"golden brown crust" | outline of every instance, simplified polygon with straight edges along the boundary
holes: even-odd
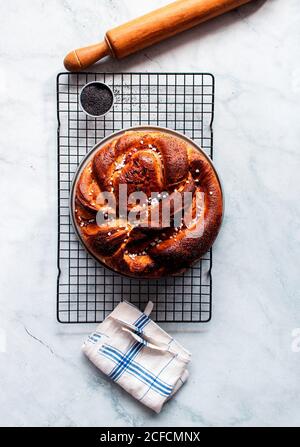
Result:
[[[181,272],[201,258],[211,247],[219,231],[222,219],[223,208],[222,193],[218,178],[209,160],[199,151],[185,140],[161,131],[128,131],[107,144],[97,151],[92,160],[84,168],[76,185],[75,212],[76,222],[84,243],[97,259],[119,273],[135,277],[154,278]],[[148,216],[140,219],[138,223],[134,224],[113,216],[107,225],[98,226],[96,216],[98,211],[110,214],[103,202],[97,198],[104,191],[113,192],[118,207],[119,189],[121,184],[127,184],[127,194],[142,190],[149,198],[153,192],[162,193],[159,201],[147,203]],[[183,219],[176,228],[174,224],[186,207],[190,207],[193,221],[188,226]],[[183,196],[185,192],[192,192],[193,202],[188,205],[176,203],[175,197],[178,192]],[[170,204],[171,223],[166,224],[163,218],[163,206]],[[157,220],[149,227],[142,226],[149,223],[149,214],[157,210]],[[196,237],[192,237],[196,224],[201,224],[203,231]],[[200,209],[195,198],[198,192],[202,193],[203,203]]]

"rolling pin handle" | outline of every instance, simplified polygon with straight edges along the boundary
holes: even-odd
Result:
[[[84,69],[90,66],[99,60],[111,53],[109,47],[105,41],[104,41],[97,44],[73,50],[69,53],[67,55],[64,60],[64,64],[65,68],[69,71],[79,71]]]

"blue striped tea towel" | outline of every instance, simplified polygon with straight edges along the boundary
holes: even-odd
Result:
[[[188,378],[187,366],[192,355],[148,317],[153,307],[153,303],[149,301],[143,313],[129,302],[122,301],[88,338],[85,342],[82,349],[86,356],[105,374],[118,384],[139,401],[156,412],[160,412],[164,403],[173,396],[176,392]]]

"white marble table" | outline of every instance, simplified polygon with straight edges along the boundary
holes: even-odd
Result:
[[[55,311],[56,277],[56,135],[55,75],[62,70],[62,56],[73,47],[98,41],[106,29],[151,9],[147,1],[91,0],[54,0],[47,2],[40,0],[11,0],[0,4],[0,114],[1,218],[0,407],[0,425],[34,426],[95,426],[99,425],[156,426],[185,425],[189,426],[300,425],[300,352],[292,348],[292,330],[300,327],[299,272],[299,184],[300,98],[299,29],[300,9],[299,0],[269,0],[256,2],[119,63],[110,61],[97,69],[133,71],[210,71],[216,75],[215,161],[223,180],[226,197],[226,214],[223,228],[214,250],[213,318],[209,324],[190,327],[172,325],[172,332],[193,354],[190,380],[158,416],[143,408],[95,370],[81,355],[80,346],[91,325],[64,326],[56,322]],[[168,1],[152,0],[151,8]]]

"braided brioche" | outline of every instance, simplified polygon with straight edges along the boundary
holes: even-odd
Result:
[[[94,257],[111,269],[128,276],[144,278],[156,278],[167,275],[180,273],[197,261],[203,254],[209,250],[217,235],[221,224],[223,208],[221,187],[215,171],[207,157],[184,139],[162,131],[128,131],[100,148],[84,167],[75,187],[75,223],[84,243]],[[99,199],[105,190],[113,194],[117,211],[125,206],[126,212],[140,209],[139,220],[132,222],[127,219],[128,215],[113,214],[107,201]],[[145,195],[147,202],[142,204],[127,202],[120,197],[121,185],[126,185],[127,198],[137,191]],[[187,191],[192,197],[190,204],[176,203],[175,194],[183,196]],[[192,221],[188,226],[182,218],[185,207],[190,207]],[[170,207],[170,221],[165,222],[161,211],[166,204]],[[202,193],[203,201],[199,213],[195,198],[197,192]],[[202,233],[195,237],[193,230],[197,223],[202,225]],[[156,220],[149,221],[152,215],[156,215]],[[100,226],[98,219],[99,215],[103,216]]]

